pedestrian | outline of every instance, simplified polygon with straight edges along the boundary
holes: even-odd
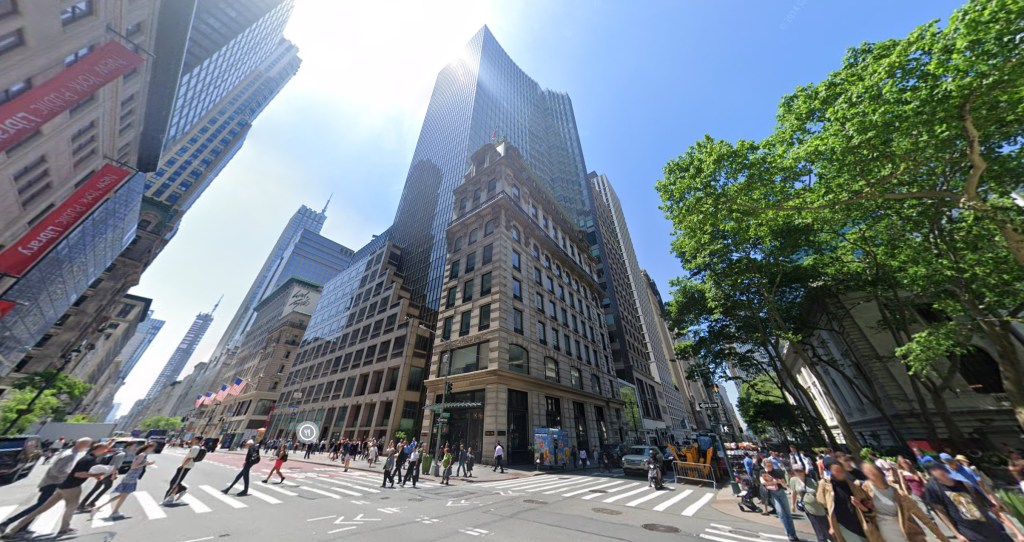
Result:
[[[395,463],[395,474],[397,475],[399,484],[404,486],[404,473],[403,469],[408,459],[409,455],[406,442],[402,439],[396,451],[397,455]]]
[[[186,493],[187,487],[183,485],[183,481],[196,462],[202,461],[207,451],[199,445],[203,439],[199,436],[195,436],[192,440],[191,445],[184,458],[171,480],[167,491],[165,494],[163,504],[167,505],[180,499]]]
[[[92,446],[92,439],[85,437],[77,440],[74,446],[59,454],[53,464],[49,466],[38,485],[38,494],[36,502],[26,508],[17,514],[0,523],[0,534],[5,533],[9,526],[21,519],[31,514],[45,504],[56,492],[60,484],[68,477],[76,463],[87,451]]]
[[[829,542],[829,528],[827,511],[817,499],[816,493],[818,488],[818,483],[807,475],[805,465],[798,463],[793,465],[793,474],[789,480],[789,484],[792,508],[803,512],[812,526],[817,542]]]
[[[314,444],[311,442],[305,444],[305,450],[304,459],[309,459],[314,449]]]
[[[114,520],[124,519],[124,517],[119,511],[124,502],[130,494],[136,491],[138,481],[147,466],[156,462],[148,459],[148,455],[151,450],[155,448],[156,444],[152,442],[148,442],[139,449],[132,462],[130,470],[113,490],[114,495],[101,505],[92,508],[91,515],[95,515],[98,511],[107,505],[113,503],[114,505],[109,519]]]
[[[871,501],[866,493],[847,470],[844,465],[835,459],[829,458],[823,463],[828,476],[820,482],[817,497],[819,502],[826,507],[830,528],[830,534],[836,542],[881,542],[880,537],[874,523],[874,511],[871,507]]]
[[[285,477],[282,472],[281,469],[284,463],[288,461],[288,450],[286,446],[282,446],[278,448],[274,464],[271,470],[262,482],[266,484],[275,473],[280,477],[279,483],[283,483],[285,481]]]
[[[355,449],[355,445],[351,440],[343,445],[344,461],[344,472],[348,472],[353,455],[356,453]]]
[[[579,456],[582,468],[586,469],[589,465],[587,451],[585,448],[579,448]]]
[[[772,502],[789,540],[794,541],[798,540],[786,491],[788,485],[785,479],[785,473],[780,468],[775,468],[775,464],[770,459],[766,459],[762,465],[764,469],[761,474],[761,483],[767,492],[768,498]]]
[[[471,478],[475,461],[475,457],[472,450],[472,447],[468,447],[466,451],[466,476]]]
[[[500,468],[502,474],[504,474],[503,458],[504,452],[503,448],[499,440],[495,445],[494,452],[494,467],[491,472],[496,471]]]
[[[913,465],[913,464],[908,458],[900,456],[897,461],[897,480],[906,493],[910,495],[919,505],[923,505],[925,480]]]
[[[407,471],[401,486],[405,487],[406,483],[410,481],[412,482],[412,487],[416,489],[416,484],[419,478],[419,467],[421,454],[419,448],[413,448],[413,451],[409,454]]]
[[[396,457],[394,446],[389,446],[384,452],[385,457],[383,465],[383,480],[381,486],[383,488],[388,484],[390,484],[390,488],[394,488],[394,472]]]
[[[1016,532],[1016,527],[998,511],[992,502],[972,485],[956,479],[941,462],[921,460],[932,479],[925,486],[925,500],[939,517],[956,535],[958,542],[1014,542],[1007,531]],[[1017,533],[1016,540],[1020,542],[1024,539]]]
[[[368,466],[372,468],[375,464],[377,460],[378,454],[378,449],[375,441],[370,444],[367,454],[368,462]]]
[[[25,529],[39,516],[60,503],[64,502],[64,510],[57,538],[77,533],[76,529],[71,529],[70,524],[81,496],[81,487],[89,478],[100,479],[106,476],[108,467],[96,469],[98,458],[111,450],[107,443],[95,443],[89,448],[89,452],[81,457],[74,465],[69,475],[60,483],[56,492],[41,506],[15,523],[8,532],[4,533],[4,539],[20,537],[21,531]]]
[[[52,457],[56,455],[60,454],[66,444],[65,436],[60,436],[58,439],[49,444],[44,460],[43,464],[48,464]]]
[[[119,470],[124,463],[128,453],[134,454],[136,443],[131,442],[123,450],[116,450],[100,459],[98,463],[110,466],[111,469],[109,474],[96,482],[88,494],[82,500],[77,509],[78,512],[90,512],[96,503],[112,486],[114,481],[118,477]],[[107,444],[112,447],[112,441]]]
[[[864,461],[861,468],[869,480],[861,485],[870,498],[875,511],[876,525],[884,542],[900,542],[904,540],[911,542],[925,542],[927,538],[922,527],[927,528],[942,541],[944,535],[937,525],[913,501],[904,491],[897,487],[889,484],[886,474],[875,462]]]
[[[573,466],[573,470],[578,469],[579,461],[579,452],[577,446],[573,445],[571,448],[570,454]]]
[[[870,460],[876,467],[882,471],[885,476],[889,481],[894,483],[896,479],[896,466],[886,458],[880,457],[872,451],[868,451],[867,455]],[[862,465],[862,471],[864,470]]]
[[[452,470],[453,457],[448,447],[446,447],[443,452],[443,456],[441,461],[442,475],[442,479],[441,483],[445,485],[450,485],[450,479]]]
[[[466,473],[466,459],[467,453],[464,445],[460,443],[459,447],[458,456],[458,462],[456,471],[455,475],[458,477]]]
[[[248,495],[248,491],[250,478],[250,469],[261,461],[259,450],[252,440],[247,440],[243,446],[247,451],[242,468],[230,485],[221,492],[226,495],[240,479],[243,483],[243,490],[238,493],[237,496],[244,496]]]

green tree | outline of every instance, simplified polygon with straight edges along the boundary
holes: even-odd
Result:
[[[0,427],[5,428],[4,435],[19,434],[24,432],[34,423],[60,409],[63,403],[52,391],[45,391],[37,397],[37,390],[31,389],[17,389],[7,392],[5,401],[0,408]]]
[[[154,416],[141,421],[138,426],[138,429],[145,431],[154,430],[167,430],[172,431],[180,429],[182,425],[180,418],[169,417],[165,416]]]
[[[44,389],[52,392],[58,396],[64,396],[69,401],[75,401],[85,396],[92,386],[66,373],[55,370],[46,370],[21,377],[13,386],[15,389],[24,390],[30,389],[37,390]]]
[[[77,413],[72,415],[65,420],[68,423],[95,423],[97,420],[93,416],[85,414]]]
[[[627,427],[633,432],[634,438],[638,440],[641,432],[643,428],[640,411],[635,392],[632,387],[624,386],[620,388],[620,396],[624,403],[624,414]]]
[[[739,412],[750,431],[762,439],[770,437],[773,433],[785,441],[789,437],[798,435],[802,430],[802,422],[798,411],[780,392],[777,386],[767,376],[760,376],[750,381],[742,383],[739,388],[739,395],[737,403]]]

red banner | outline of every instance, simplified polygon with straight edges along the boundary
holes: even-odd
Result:
[[[5,316],[17,306],[17,304],[13,302],[0,299],[0,318],[3,318]]]
[[[66,234],[72,230],[106,198],[134,173],[112,165],[104,165],[59,206],[54,209],[34,227],[0,253],[0,273],[15,276],[21,276],[59,242]]]
[[[109,41],[54,77],[12,100],[0,106],[0,153],[34,133],[45,123],[85,100],[98,90],[121,75],[142,64],[143,58],[115,41]]]

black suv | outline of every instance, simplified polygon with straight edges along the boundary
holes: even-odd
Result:
[[[29,474],[41,454],[41,437],[31,435],[25,436],[10,436],[0,437],[0,485],[12,483]]]

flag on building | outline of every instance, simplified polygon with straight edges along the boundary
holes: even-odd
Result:
[[[204,397],[201,404],[206,405],[208,405],[212,403],[213,399],[213,393],[211,392],[207,392]]]
[[[220,389],[217,393],[214,398],[217,401],[223,401],[227,396],[228,384],[223,384]]]
[[[229,388],[227,394],[236,396],[240,394],[246,385],[246,381],[244,379],[236,377],[233,384]]]
[[[202,394],[198,394],[195,403],[195,407],[197,408],[202,404],[203,400],[203,396]]]

